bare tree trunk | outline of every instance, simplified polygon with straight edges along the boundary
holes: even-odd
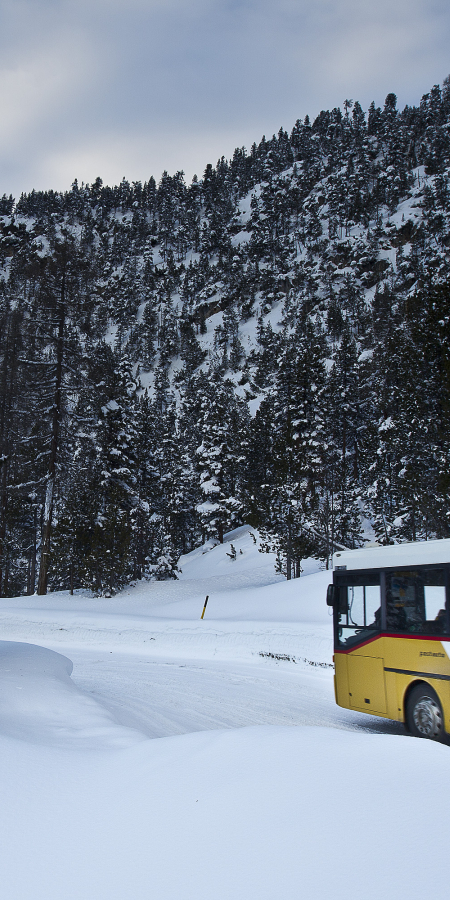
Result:
[[[2,568],[6,568],[6,521],[8,494],[7,489],[7,477],[9,457],[5,455],[1,461],[0,515],[0,595],[4,595],[4,586],[3,582],[5,573]]]
[[[62,278],[57,341],[57,354],[51,440],[50,454],[43,523],[42,542],[37,595],[43,595],[47,594],[49,564],[50,560],[51,538],[56,470],[56,466],[59,448],[62,372],[64,348],[65,302],[65,277],[63,272]]]
[[[37,543],[37,511],[35,507],[34,511],[33,528],[33,541],[31,550],[30,567],[28,594],[33,595],[35,591],[36,575],[36,565]]]
[[[288,528],[288,536],[286,556],[286,566],[287,572],[286,574],[287,580],[291,580],[292,574],[292,543],[291,526],[289,523]]]
[[[13,401],[17,396],[18,390],[17,378],[18,360],[18,348],[19,344],[17,332],[17,323],[12,322],[7,337],[0,381],[1,400],[0,405],[0,430],[1,464],[0,493],[0,592],[5,592],[8,576],[7,572],[8,566],[6,547],[8,495],[8,474],[12,453],[12,440],[11,436]]]

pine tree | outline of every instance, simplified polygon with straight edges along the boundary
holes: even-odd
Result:
[[[196,449],[196,466],[202,498],[202,502],[197,505],[204,537],[215,535],[222,544],[225,532],[239,523],[242,509],[241,494],[241,470],[246,428],[246,420],[243,407],[237,400],[231,390],[231,385],[208,382],[201,403],[201,417],[199,431],[201,442]]]

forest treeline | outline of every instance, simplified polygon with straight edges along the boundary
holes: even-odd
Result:
[[[84,587],[109,594],[134,579],[176,577],[178,557],[210,537],[221,541],[226,532],[245,521],[261,531],[265,547],[275,550],[286,577],[299,575],[302,559],[312,554],[327,559],[336,547],[359,547],[368,522],[381,543],[450,536],[450,78],[424,96],[418,106],[398,110],[394,93],[365,113],[357,102],[296,122],[295,126],[217,163],[187,185],[182,172],[141,183],[74,185],[68,193],[38,192],[0,199],[0,596]]]

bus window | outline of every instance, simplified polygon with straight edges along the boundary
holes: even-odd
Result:
[[[368,623],[371,622],[380,625],[380,586],[378,585],[365,586],[366,617]]]
[[[340,645],[347,647],[369,639],[380,630],[380,609],[381,605],[380,594],[380,585],[359,585],[340,586],[340,600],[338,608],[338,640]]]
[[[437,621],[445,615],[445,587],[440,585],[424,585],[425,605],[425,615],[427,621]]]
[[[386,583],[386,616],[387,630],[396,633],[444,634],[446,630],[445,595],[444,576],[443,570],[422,569],[417,571],[395,572],[387,576]]]

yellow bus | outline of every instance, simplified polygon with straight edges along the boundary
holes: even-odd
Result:
[[[450,734],[450,539],[385,546],[375,546],[335,553],[333,559],[333,583],[328,586],[327,604],[333,608],[334,633],[335,696],[337,704],[346,708],[404,722],[408,731],[415,736],[443,740]]]

